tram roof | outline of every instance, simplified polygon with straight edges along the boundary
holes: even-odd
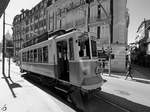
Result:
[[[63,39],[67,37],[68,35],[73,34],[76,32],[83,33],[81,31],[75,30],[74,31],[67,33],[64,34],[59,36],[55,37],[56,40],[61,39]]]
[[[27,47],[20,50],[19,52],[21,52],[25,50],[27,50],[36,46],[42,45],[54,39],[56,40],[60,40],[66,38],[67,36],[72,34],[72,36],[75,32],[82,33],[82,31],[74,30],[68,33],[63,34],[59,36],[53,36],[50,38],[47,39],[49,40],[43,41],[41,42]]]
[[[51,38],[45,41],[43,41],[39,43],[34,44],[30,46],[24,48],[19,51],[20,52],[25,51],[31,49],[38,48],[39,46],[43,46],[47,44],[47,43],[53,39],[54,38]]]

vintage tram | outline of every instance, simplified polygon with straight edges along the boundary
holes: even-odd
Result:
[[[96,38],[94,34],[90,34],[76,30],[73,30],[73,31],[65,33],[61,35],[57,36],[53,36],[44,41],[24,48],[20,50],[20,54],[21,62],[20,66],[21,70],[25,71],[29,73],[33,73],[42,81],[46,83],[50,82],[53,86],[62,85],[62,87],[64,87],[63,85],[68,85],[69,88],[74,87],[84,91],[89,91],[97,89],[101,89],[102,83],[103,85],[103,80],[101,76],[95,73],[95,71],[97,64],[97,59]]]

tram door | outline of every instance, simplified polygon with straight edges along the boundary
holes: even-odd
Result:
[[[57,42],[57,54],[58,68],[58,78],[62,80],[68,81],[69,83],[69,63],[67,55],[67,41],[64,40],[62,41]]]

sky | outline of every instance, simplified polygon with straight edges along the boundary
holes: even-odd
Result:
[[[127,0],[127,7],[129,10],[130,18],[130,22],[128,30],[128,41],[129,43],[134,42],[136,35],[136,33],[137,29],[140,24],[144,19],[144,18],[146,19],[150,19],[150,0]],[[6,10],[6,23],[11,24],[12,24],[14,16],[18,14],[20,14],[20,10],[23,9],[33,9],[31,8],[35,6],[35,5],[41,1],[42,0],[10,0],[10,2]],[[2,40],[3,26],[3,17],[1,17],[0,20],[0,41]],[[11,26],[6,25],[6,29],[5,32],[7,33],[8,31],[12,34]]]
[[[150,19],[150,0],[127,0],[127,7],[129,10],[130,18],[130,22],[128,30],[128,37],[129,43],[131,43],[135,41],[136,33],[137,30],[139,26],[144,19],[144,18],[146,19]]]
[[[18,14],[22,14],[20,13],[21,9],[31,9],[42,0],[10,0],[10,1],[6,9],[5,14],[5,22],[9,24],[12,24],[13,22],[14,17]],[[0,41],[2,41],[3,31],[3,15],[0,19]],[[12,34],[12,26],[7,25],[5,26],[6,30],[5,28],[5,33],[9,32],[8,31]]]

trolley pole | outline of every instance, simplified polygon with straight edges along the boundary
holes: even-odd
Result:
[[[90,0],[85,1],[87,2],[87,20],[86,24],[88,25],[86,25],[89,38],[89,42],[90,50],[90,57],[92,60],[92,48],[90,34],[90,30],[89,26],[90,20]]]
[[[2,55],[3,53],[2,59],[3,57],[2,66],[2,72],[4,76],[5,72],[5,12],[4,10],[3,19],[3,42]]]

